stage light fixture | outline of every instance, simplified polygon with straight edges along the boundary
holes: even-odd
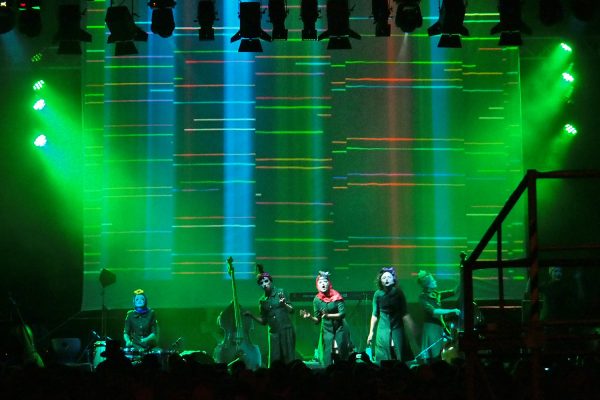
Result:
[[[33,90],[36,91],[40,91],[45,85],[45,81],[43,80],[37,80],[32,86]]]
[[[275,40],[287,40],[288,36],[288,30],[285,26],[285,20],[289,12],[287,5],[285,0],[269,0],[268,7],[268,13],[270,21],[273,24],[272,37]]]
[[[326,8],[327,18],[327,30],[319,35],[318,40],[329,38],[328,49],[334,50],[337,49],[351,49],[350,37],[361,40],[361,36],[356,32],[350,29],[349,23],[350,11],[348,4],[348,0],[328,0]]]
[[[462,47],[461,42],[461,36],[469,36],[469,31],[464,25],[464,19],[466,11],[466,6],[463,0],[443,0],[439,12],[439,20],[427,29],[429,36],[442,35],[438,43],[438,47],[443,48],[458,48]]]
[[[44,99],[38,99],[34,102],[33,107],[33,109],[37,111],[40,111],[44,109],[46,105],[46,103]]]
[[[82,51],[80,42],[91,42],[92,38],[91,34],[80,28],[81,24],[82,13],[78,4],[70,4],[68,5],[60,5],[58,9],[58,30],[54,38],[55,41],[58,41],[58,54],[81,54]]]
[[[539,0],[539,18],[541,23],[548,26],[554,25],[563,20],[564,15],[563,8],[560,0]]]
[[[199,40],[203,41],[208,40],[214,40],[214,30],[213,25],[216,18],[216,14],[213,0],[199,0],[197,8],[197,20],[200,26],[199,33]]]
[[[404,33],[411,33],[417,28],[421,27],[423,23],[422,13],[420,7],[420,0],[396,0],[397,4],[397,8],[395,18],[395,25],[401,29]]]
[[[316,22],[319,17],[320,12],[318,8],[318,0],[301,0],[301,8],[300,13],[303,24],[302,35],[302,40],[317,40]]]
[[[135,23],[132,15],[126,6],[110,6],[107,10],[105,21],[110,33],[106,43],[115,43],[115,56],[135,54],[139,53],[133,41],[147,41],[148,34],[139,28]]]
[[[0,35],[11,31],[14,27],[16,23],[16,15],[12,1],[4,1],[0,0]]]
[[[563,131],[568,134],[572,136],[575,136],[578,132],[578,131],[574,124],[568,123],[563,126]]]
[[[380,37],[386,37],[391,35],[391,26],[389,20],[391,13],[391,8],[389,0],[372,0],[372,15],[374,20],[375,28],[375,36]]]
[[[531,34],[532,32],[530,28],[522,21],[521,14],[521,0],[498,0],[498,9],[500,17],[500,22],[492,28],[490,32],[492,35],[500,33],[499,46],[518,46],[522,45],[521,33]]]
[[[39,134],[34,140],[34,145],[37,147],[44,147],[47,143],[47,139],[46,135],[42,134]]]
[[[170,37],[175,29],[175,23],[173,13],[173,9],[177,3],[173,0],[152,0],[148,2],[148,6],[152,9],[151,26],[151,31],[156,34],[164,38]]]
[[[260,42],[260,39],[270,42],[272,39],[269,34],[262,30],[261,25],[261,19],[260,2],[244,2],[239,3],[240,9],[239,13],[240,23],[240,29],[235,35],[231,37],[230,42],[234,42],[241,39],[241,42],[237,52],[262,52],[262,46]]]
[[[19,10],[17,23],[19,32],[20,32],[30,37],[35,37],[40,35],[42,28],[42,22],[40,8],[40,0],[20,0],[18,3],[18,8]]]

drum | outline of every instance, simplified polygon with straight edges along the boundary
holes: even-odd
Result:
[[[140,363],[141,363],[143,357],[146,353],[146,352],[138,348],[134,347],[126,347],[122,350],[126,358],[130,360],[132,364],[136,365]]]
[[[106,359],[105,357],[101,355],[106,349],[106,341],[97,341],[93,344],[92,351],[92,365],[94,370],[95,370],[99,363],[105,360]]]

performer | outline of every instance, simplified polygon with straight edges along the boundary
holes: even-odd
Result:
[[[331,285],[329,272],[319,271],[316,281],[316,285],[318,292],[313,301],[313,306],[314,314],[312,315],[304,310],[299,311],[303,318],[310,319],[316,324],[321,323],[319,346],[320,360],[323,365],[327,366],[331,364],[334,353],[338,359],[347,360],[351,350],[350,341],[349,329],[345,319],[345,306],[343,297]]]
[[[409,329],[409,334],[412,334],[413,328],[412,320],[408,314],[407,303],[404,293],[397,285],[397,276],[394,268],[390,267],[381,269],[377,278],[377,284],[379,289],[375,291],[373,298],[372,314],[367,342],[368,347],[372,345],[374,333],[376,338],[375,343],[375,358],[378,363],[385,360],[402,360],[402,350],[405,330],[404,325]]]
[[[134,309],[128,311],[125,320],[123,335],[125,346],[139,352],[149,352],[157,346],[158,342],[158,324],[154,310],[148,307],[147,299],[146,295],[142,289],[136,289],[134,293],[133,301]]]
[[[284,291],[274,286],[272,276],[263,270],[262,264],[257,264],[258,273],[257,278],[257,283],[264,291],[264,296],[259,299],[259,306],[260,316],[257,317],[248,311],[244,311],[244,315],[249,316],[260,324],[269,326],[269,352],[268,365],[270,366],[275,361],[281,361],[287,364],[295,359],[295,346],[296,338],[290,315],[294,310],[293,306],[287,301]]]
[[[423,326],[421,347],[424,361],[429,362],[441,358],[445,335],[449,333],[442,317],[447,315],[460,316],[460,310],[457,308],[442,308],[441,301],[446,298],[456,295],[458,290],[458,286],[451,290],[441,291],[437,290],[437,281],[431,273],[421,270],[418,274],[418,282],[422,288],[422,292],[419,296],[419,301],[425,312],[425,317]]]

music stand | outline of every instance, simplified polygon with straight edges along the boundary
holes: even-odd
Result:
[[[99,281],[101,285],[102,289],[101,294],[102,299],[101,322],[101,334],[103,338],[106,338],[106,317],[105,294],[105,288],[115,283],[116,281],[116,275],[108,270],[104,268],[100,271],[99,277]]]

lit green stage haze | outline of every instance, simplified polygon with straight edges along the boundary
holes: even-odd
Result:
[[[102,301],[98,272],[104,267],[116,274],[117,282],[105,289],[105,302],[109,308],[129,308],[133,289],[142,287],[150,294],[153,307],[196,307],[225,304],[232,298],[225,260],[232,255],[242,304],[254,304],[261,293],[254,280],[254,263],[260,262],[288,292],[315,292],[314,277],[318,269],[332,271],[336,290],[373,292],[376,273],[383,266],[395,266],[410,302],[417,299],[416,271],[423,268],[438,274],[442,286],[451,286],[458,277],[459,252],[472,250],[522,176],[518,49],[497,47],[497,38],[486,35],[497,20],[494,1],[473,5],[474,16],[466,16],[473,36],[459,49],[437,49],[438,38],[428,38],[425,29],[437,19],[424,1],[425,27],[408,36],[392,26],[392,38],[375,37],[369,1],[357,2],[350,24],[364,39],[351,41],[352,50],[326,51],[327,43],[300,41],[299,0],[289,0],[288,42],[263,43],[264,53],[242,54],[228,40],[237,30],[237,1],[218,2],[215,42],[198,42],[193,2],[178,2],[175,12],[177,30],[169,40],[151,34],[147,43],[136,43],[139,55],[114,58],[114,45],[106,45],[101,1],[90,3],[87,24],[95,39],[86,49],[84,78],[85,228],[84,309],[99,309]],[[506,255],[520,255],[523,244],[522,212],[518,212],[504,228]],[[477,281],[477,296],[495,297],[496,281],[483,277]],[[507,297],[522,295],[521,275],[507,274]],[[149,10],[138,7],[140,26],[148,31]],[[326,22],[324,9],[316,28],[323,32]],[[263,30],[272,28],[263,16]],[[484,259],[493,256],[494,243]]]

